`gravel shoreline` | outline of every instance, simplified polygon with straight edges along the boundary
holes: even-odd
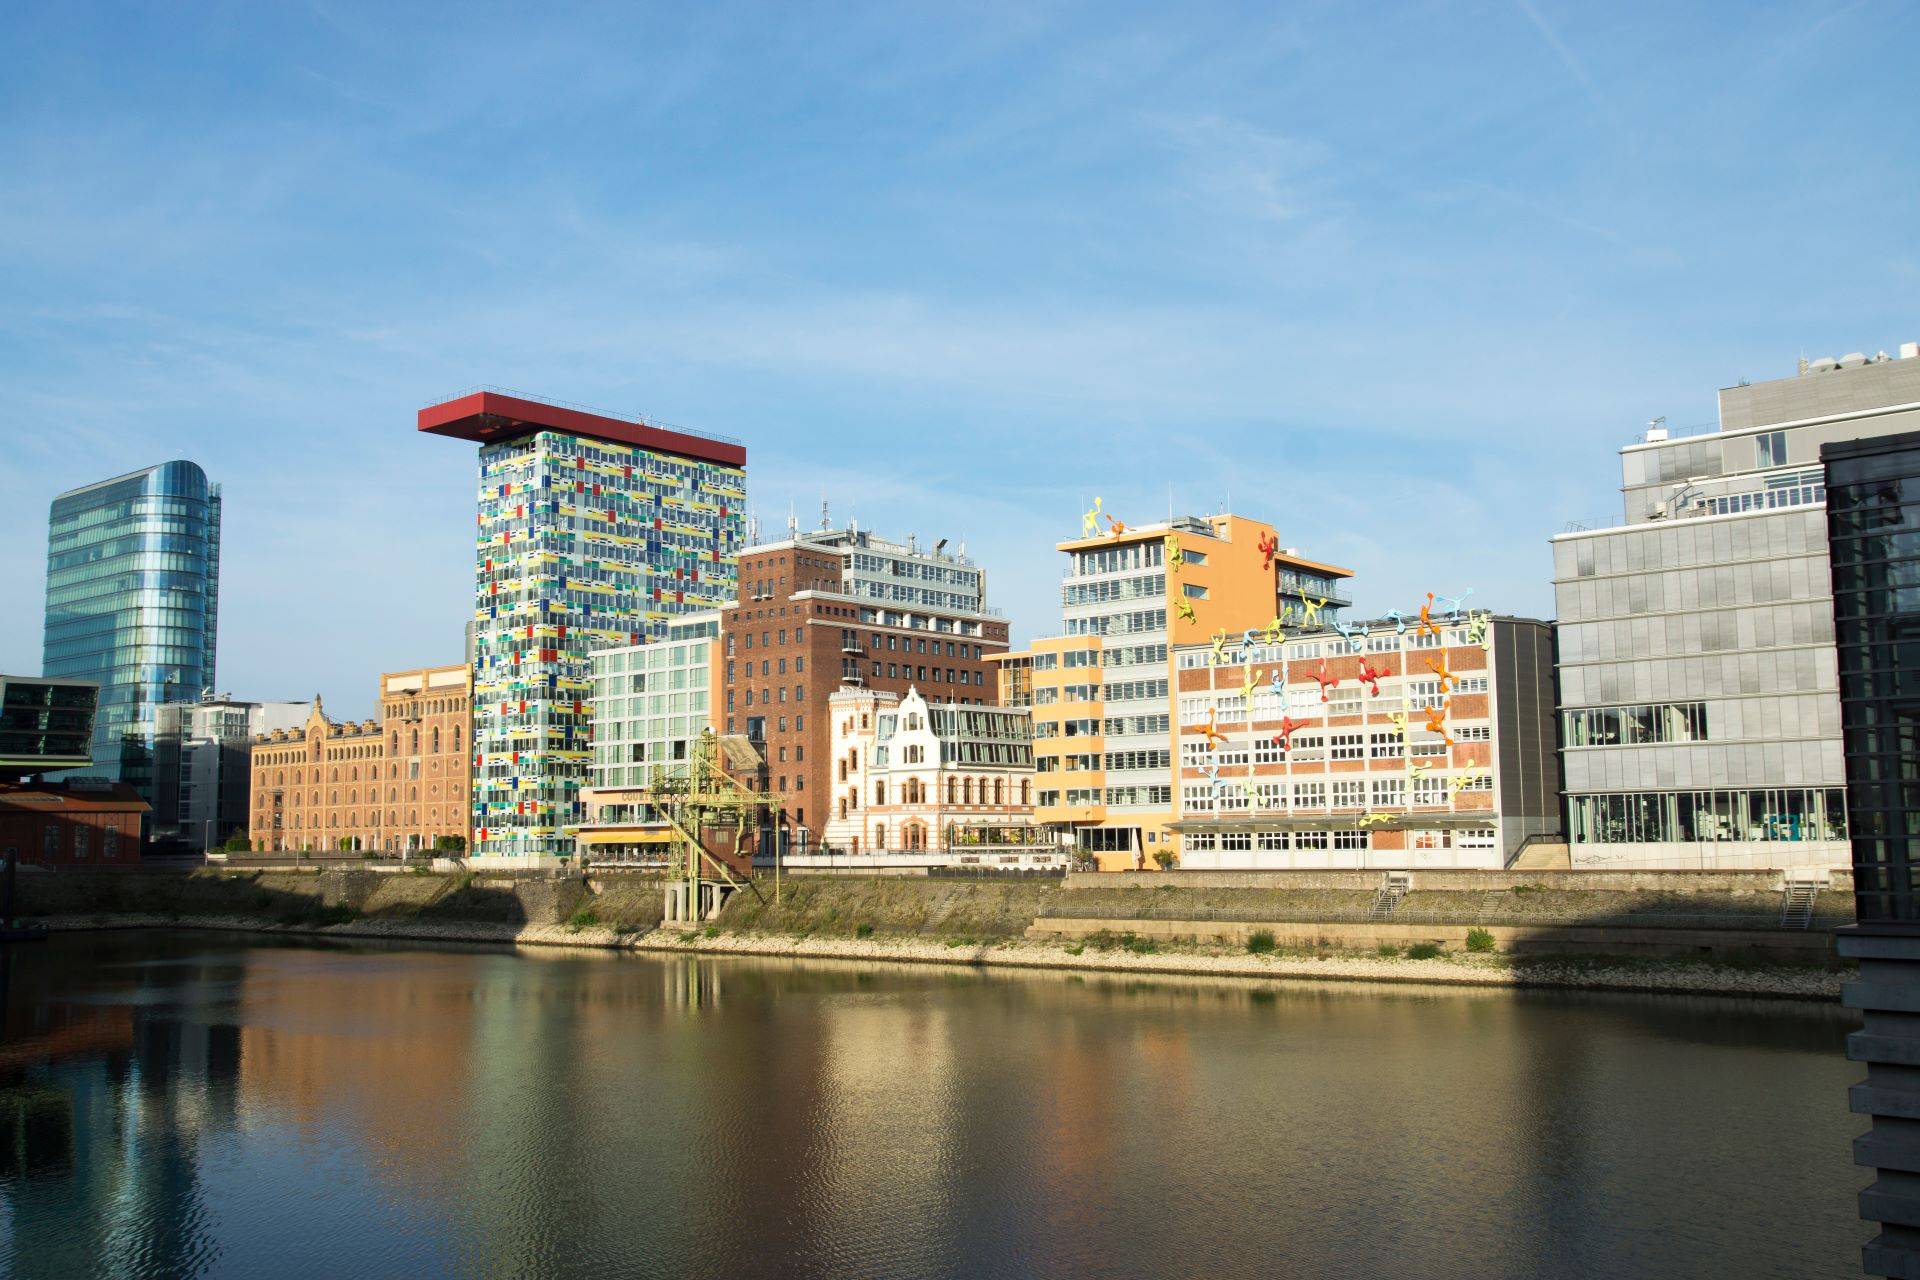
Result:
[[[1428,961],[1350,953],[1256,955],[1202,948],[1183,948],[1147,953],[1016,940],[951,944],[945,940],[880,936],[861,939],[652,929],[629,933],[596,927],[368,919],[329,925],[294,925],[263,918],[103,915],[46,918],[36,922],[58,932],[135,928],[179,928],[351,939],[442,942],[626,951],[1015,968],[1083,972],[1519,988],[1536,988],[1837,1001],[1846,974],[1819,969],[1778,966],[1743,968],[1691,960],[1610,962],[1604,958],[1515,957],[1453,953]]]

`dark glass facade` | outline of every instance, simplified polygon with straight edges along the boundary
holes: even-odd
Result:
[[[0,780],[69,767],[76,761],[91,758],[92,724],[98,689],[90,683],[0,676]]]
[[[1920,432],[1824,446],[1833,597],[1856,906],[1860,921],[1920,921]]]
[[[64,493],[55,499],[50,510],[43,672],[47,677],[89,679],[100,686],[88,774],[127,782],[153,802],[152,758],[157,706],[170,701],[195,701],[214,683],[221,513],[220,491],[193,462],[173,461]]]

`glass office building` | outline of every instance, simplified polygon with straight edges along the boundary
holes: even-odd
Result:
[[[170,701],[196,701],[215,680],[221,505],[220,491],[192,461],[171,461],[64,493],[54,499],[50,512],[43,666],[46,677],[94,681],[100,688],[88,774],[125,782],[153,802],[152,760],[158,707]]]
[[[1920,432],[1831,446],[1825,449],[1834,616],[1858,917],[1863,921],[1920,921]]]
[[[1658,426],[1621,451],[1625,523],[1606,529],[1568,531],[1553,540],[1563,757],[1570,852],[1574,868],[1837,869],[1849,859],[1840,697],[1828,563],[1827,492],[1819,451],[1833,442],[1880,437],[1920,427],[1920,349],[1909,343],[1899,354],[1806,362],[1796,376],[1721,390],[1719,429],[1684,435]]]

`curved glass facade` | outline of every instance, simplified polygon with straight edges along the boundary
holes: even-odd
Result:
[[[195,701],[214,683],[221,510],[220,491],[192,461],[172,461],[59,495],[50,510],[43,672],[45,676],[98,681],[101,690],[93,740],[93,766],[84,772],[129,782],[152,802],[152,758],[157,706],[167,702]]]

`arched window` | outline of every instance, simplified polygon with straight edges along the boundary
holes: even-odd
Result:
[[[946,780],[946,803],[950,806],[956,804],[958,791],[957,779],[950,777]]]
[[[874,804],[881,807],[887,803],[886,796],[887,787],[885,781],[877,781],[874,785]]]
[[[439,727],[435,726],[432,731],[431,740],[431,751],[436,754],[440,753],[441,747],[441,735]]]
[[[420,754],[420,733],[417,727],[411,731],[411,749],[410,754],[415,755]]]
[[[970,776],[963,779],[963,803],[971,806],[974,802],[973,790],[974,792],[973,780]]]
[[[461,750],[462,737],[460,726],[455,725],[452,731],[452,751],[456,753]]]
[[[1004,804],[1003,782],[1001,778],[996,777],[992,783],[993,798],[992,802],[996,807]]]
[[[915,822],[906,824],[905,830],[906,846],[908,850],[916,852],[924,850],[925,846],[925,829],[924,824]]]
[[[1020,786],[1020,804],[1024,807],[1031,807],[1031,785],[1030,780],[1022,779]]]
[[[391,750],[393,754],[398,755],[400,750],[400,736],[397,728],[392,732],[391,743]]]
[[[837,814],[838,818],[846,819],[848,811],[846,798],[843,796],[838,799]]]
[[[887,829],[884,823],[875,824],[873,838],[875,851],[884,851],[887,846]]]

